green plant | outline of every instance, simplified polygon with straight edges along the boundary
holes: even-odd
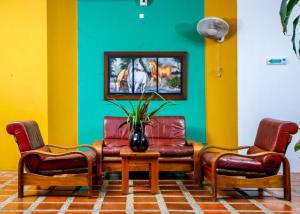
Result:
[[[283,28],[283,33],[285,34],[287,33],[287,29],[289,22],[290,16],[292,12],[295,7],[299,2],[299,0],[282,0],[280,10],[281,23]],[[296,41],[296,32],[300,17],[300,13],[293,21],[293,32],[291,42],[292,40],[293,49],[296,55],[300,56],[300,39],[299,42],[299,48],[297,52]]]
[[[145,125],[149,125],[151,122],[153,116],[155,116],[161,111],[169,106],[174,105],[176,104],[172,101],[167,100],[159,94],[155,92],[151,94],[151,95],[148,99],[144,100],[144,94],[141,95],[137,104],[135,107],[131,101],[129,101],[131,109],[129,110],[123,105],[122,104],[115,101],[108,101],[111,103],[115,105],[121,109],[125,114],[127,118],[120,126],[121,127],[126,124],[130,124],[130,131],[132,131],[137,127],[141,127],[143,133],[143,129]],[[151,111],[149,109],[151,102],[155,96],[157,96],[163,101],[158,107]]]
[[[295,152],[299,150],[300,150],[300,140],[295,144],[294,149]]]
[[[174,88],[181,86],[180,85],[180,78],[178,77],[176,77],[174,78],[168,82],[168,86]]]

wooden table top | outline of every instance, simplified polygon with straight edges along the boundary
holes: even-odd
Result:
[[[133,152],[130,147],[125,147],[120,150],[120,156],[123,157],[146,157],[144,158],[149,157],[159,157],[160,155],[161,154],[157,151],[154,151],[150,149],[146,150],[148,151],[142,152]]]

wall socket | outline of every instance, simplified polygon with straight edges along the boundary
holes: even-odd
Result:
[[[148,0],[140,0],[140,6],[147,6],[148,4]]]

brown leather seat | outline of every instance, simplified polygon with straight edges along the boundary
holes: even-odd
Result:
[[[203,146],[201,144],[194,141],[188,141],[186,138],[186,131],[185,118],[181,116],[158,116],[153,118],[151,125],[146,126],[145,133],[149,142],[149,148],[160,153],[159,164],[159,171],[180,172],[193,172],[193,178],[195,182],[199,182],[199,153]],[[114,117],[108,116],[104,118],[104,133],[103,140],[96,140],[93,145],[97,149],[99,154],[102,155],[102,163],[103,171],[110,172],[121,171],[121,165],[120,150],[125,147],[129,146],[129,125],[119,126],[127,119],[124,117]]]
[[[53,145],[45,145],[37,123],[34,121],[21,121],[19,122],[15,122],[8,124],[6,128],[8,133],[14,136],[19,148],[21,154],[21,158],[19,164],[19,197],[23,197],[23,185],[32,185],[34,179],[38,176],[40,182],[52,184],[51,182],[58,185],[69,186],[71,181],[75,185],[84,183],[83,179],[89,187],[90,194],[92,189],[92,177],[95,176],[95,181],[99,180],[100,173],[99,172],[100,158],[95,148],[86,145],[70,148]],[[66,150],[75,149],[81,147],[91,149],[87,151],[73,151],[65,153],[52,153],[51,149],[52,147]],[[68,180],[68,174],[76,174],[77,179],[73,180]],[[54,177],[59,174],[66,174],[65,180],[63,181],[59,178]],[[24,173],[24,167],[25,165],[28,173]],[[71,175],[74,179],[74,175]],[[30,183],[26,183],[27,180]]]
[[[200,158],[201,160],[203,173],[207,179],[212,181],[213,193],[214,198],[216,198],[216,187],[256,187],[260,188],[268,186],[275,187],[284,187],[285,193],[285,199],[290,200],[291,195],[290,190],[289,163],[284,155],[291,140],[293,134],[297,133],[298,129],[298,125],[292,122],[273,119],[269,118],[265,118],[260,122],[254,144],[253,146],[230,149],[209,146],[205,148]],[[211,149],[218,149],[230,151],[244,149],[248,147],[247,155],[237,154],[232,152],[222,153],[208,151]],[[280,181],[277,174],[280,168],[282,161],[284,174],[283,178],[284,182]],[[244,180],[236,176],[245,176]],[[284,186],[280,185],[282,182]]]
[[[158,117],[154,117],[152,125],[146,126],[145,133],[149,141],[149,146],[153,149],[160,152],[161,157],[180,157],[180,161],[182,157],[191,157],[194,151],[192,146],[186,144],[185,122],[184,117],[174,116],[162,116]],[[105,117],[104,122],[104,136],[102,153],[104,157],[111,156],[119,156],[121,148],[128,146],[129,142],[128,138],[129,136],[129,129],[126,125],[120,128],[119,127],[122,122],[126,119],[123,117]]]

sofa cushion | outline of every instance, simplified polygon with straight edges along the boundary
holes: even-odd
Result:
[[[185,121],[184,117],[180,116],[158,116],[153,118],[151,125],[146,126],[145,129],[146,136],[149,138],[170,139],[186,139]],[[121,127],[119,126],[127,119],[124,117],[116,117],[106,116],[104,119],[104,139],[120,139],[124,140],[129,138],[129,127],[127,124]]]
[[[159,152],[162,158],[163,157],[183,157],[192,156],[194,152],[193,147],[188,145],[186,145],[185,140],[179,139],[166,139],[148,138],[149,144],[149,148],[154,149],[154,150]],[[129,140],[113,139],[105,139],[103,143],[104,146],[103,146],[102,150],[103,156],[107,157],[110,156],[119,156],[120,154],[120,150],[126,146],[129,146]]]
[[[192,156],[193,154],[193,147],[191,146],[186,146],[174,145],[162,146],[154,145],[150,147],[152,150],[157,151],[159,152],[161,157],[185,157]]]
[[[156,116],[158,117],[153,117],[153,119],[150,126],[146,126],[146,135],[148,138],[171,139],[186,139],[186,130],[185,121],[184,117],[180,116]]]
[[[149,148],[151,148],[151,149],[159,152],[161,157],[185,157],[192,156],[194,151],[192,146],[172,145],[156,145],[150,144]],[[125,147],[128,146],[128,140],[126,145],[122,145],[120,144],[116,146],[112,146],[112,144],[109,144],[109,146],[104,146],[102,150],[102,153],[104,157],[112,157],[119,156],[120,154],[120,150]]]

